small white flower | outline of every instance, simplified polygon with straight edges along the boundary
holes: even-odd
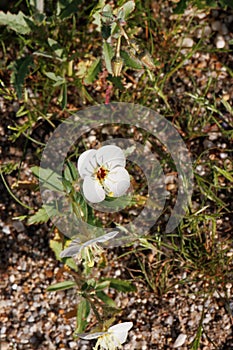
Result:
[[[83,192],[85,197],[89,202],[96,203],[102,202],[105,198],[106,195],[113,197],[119,197],[125,194],[130,185],[130,177],[126,169],[125,170],[126,161],[124,153],[122,149],[113,145],[102,146],[99,150],[91,149],[81,154],[78,160],[78,170],[80,175],[83,180]]]
[[[89,334],[78,334],[79,337],[83,339],[89,340],[98,338],[97,342],[93,350],[98,350],[100,347],[100,350],[115,350],[122,347],[121,345],[126,341],[128,334],[129,330],[132,328],[133,324],[132,322],[124,322],[110,327],[107,332],[101,332]]]
[[[94,265],[95,258],[100,255],[103,251],[103,250],[98,244],[98,243],[102,243],[107,241],[115,237],[118,233],[118,231],[113,231],[101,236],[90,240],[83,243],[81,243],[79,239],[75,239],[70,243],[69,247],[63,250],[60,255],[61,258],[76,256],[77,255],[78,260],[81,260],[84,255],[84,257],[88,266],[91,267]]]

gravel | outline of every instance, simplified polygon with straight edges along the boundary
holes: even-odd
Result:
[[[45,225],[28,227],[21,222],[12,218],[26,213],[21,207],[13,201],[2,185],[0,208],[3,214],[0,223],[1,294],[0,303],[1,338],[0,350],[34,350],[63,350],[73,349],[88,350],[92,349],[93,342],[85,341],[75,341],[72,335],[75,329],[75,318],[67,319],[65,314],[74,308],[78,300],[74,290],[52,293],[47,292],[46,288],[51,284],[62,280],[63,265],[56,261],[52,252],[49,247],[49,239],[51,235],[51,228]],[[119,307],[123,309],[122,313],[117,321],[132,321],[134,325],[123,348],[127,350],[138,349],[146,350],[161,349],[174,349],[188,350],[197,332],[201,320],[203,320],[204,330],[202,335],[200,350],[229,350],[233,348],[233,285],[230,280],[224,291],[220,284],[218,291],[208,295],[204,295],[199,292],[210,286],[203,276],[192,282],[187,281],[185,275],[178,275],[171,278],[172,284],[170,289],[161,296],[150,291],[147,284],[136,278],[137,293],[131,294],[118,293],[115,297]],[[185,24],[191,15],[195,15],[200,28],[196,29],[180,41],[184,50],[192,48],[204,32],[206,42],[214,49],[228,49],[232,34],[233,15],[216,10],[207,14],[202,12],[198,13],[186,12],[184,19]],[[196,84],[204,90],[209,77],[218,78],[216,93],[228,101],[232,101],[233,95],[232,80],[227,73],[223,62],[216,55],[205,52],[198,52],[184,64],[184,69],[195,74]],[[103,271],[103,275],[121,278],[128,278],[128,264],[127,258],[118,259],[115,251],[109,253],[110,266]],[[208,130],[204,143],[205,149],[210,149],[218,142],[222,149],[219,155],[221,160],[226,161],[229,154],[223,150],[227,147],[221,141],[222,133],[217,130]],[[192,83],[187,76],[176,89],[176,96],[181,98]],[[22,146],[18,151],[13,145],[5,157],[6,161],[12,158],[19,160],[22,154]],[[34,204],[39,204],[35,194],[26,192],[25,199]],[[200,164],[195,168],[200,176],[205,175],[206,169],[204,165]],[[171,187],[177,182],[174,176],[166,177],[166,184]],[[1,127],[0,134],[2,144],[6,144],[6,137],[7,131]],[[7,112],[4,100],[0,97],[0,107],[2,112]],[[217,223],[220,227],[227,223],[221,217]],[[227,115],[223,121],[228,127],[229,121]],[[11,185],[14,179],[9,176],[8,180]],[[25,174],[30,164],[25,163]],[[195,140],[190,146],[195,148]],[[184,285],[177,282],[184,280]],[[94,136],[90,136],[91,143]],[[15,104],[10,108],[14,110]]]

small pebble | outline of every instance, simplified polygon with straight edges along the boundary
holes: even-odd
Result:
[[[191,38],[186,37],[182,42],[182,47],[193,47],[194,43],[193,39]]]
[[[2,230],[4,232],[2,233],[9,234],[11,233],[9,226],[4,226]]]
[[[228,156],[228,154],[226,153],[220,153],[220,158],[222,159],[226,159]]]
[[[215,42],[217,48],[220,49],[225,47],[225,43],[226,44],[224,39],[222,35],[218,35]]]
[[[182,333],[177,337],[177,338],[173,346],[175,348],[177,348],[183,345],[187,337],[187,335]]]
[[[12,284],[13,283],[15,282],[15,276],[14,275],[10,275],[9,280]]]
[[[221,27],[221,22],[219,21],[215,21],[213,22],[212,22],[211,26],[212,30],[216,31],[220,31]]]

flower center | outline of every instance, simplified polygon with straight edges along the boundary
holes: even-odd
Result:
[[[96,175],[98,180],[101,182],[103,181],[106,176],[108,172],[108,170],[102,167],[100,167],[97,171]]]

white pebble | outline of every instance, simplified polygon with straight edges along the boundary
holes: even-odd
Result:
[[[29,321],[30,323],[35,321],[35,318],[32,316],[31,315],[28,319],[28,323]]]
[[[173,324],[173,316],[168,316],[165,321],[166,324],[171,325]]]
[[[224,36],[218,35],[215,42],[216,43],[216,47],[219,49],[224,48],[225,46],[225,41],[223,37]]]
[[[226,159],[228,156],[228,154],[226,153],[220,153],[220,158],[222,159]]]
[[[4,226],[2,230],[2,232],[6,234],[10,234],[10,230],[9,226]]]
[[[77,348],[77,343],[73,341],[69,342],[69,345],[70,349],[74,349]]]
[[[194,43],[193,39],[191,38],[186,37],[182,42],[182,47],[193,47]]]
[[[175,348],[177,348],[183,345],[187,337],[187,335],[182,333],[177,337],[177,338],[173,346]]]
[[[15,276],[14,275],[10,275],[9,279],[11,283],[14,283],[15,281]]]
[[[5,334],[7,329],[4,325],[0,330],[1,335],[2,334]]]

